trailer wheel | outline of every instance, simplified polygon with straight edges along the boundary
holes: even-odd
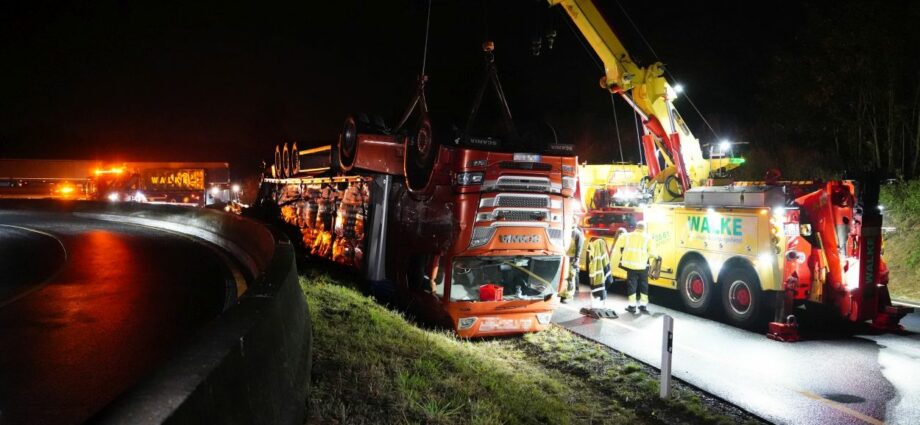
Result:
[[[289,148],[287,143],[284,143],[282,150],[282,177],[291,177],[290,157],[290,153]]]
[[[406,137],[404,169],[405,168],[407,187],[413,192],[424,190],[430,181],[435,160],[439,151],[440,146],[432,130],[432,125],[427,113],[423,113],[414,127],[415,131],[410,136]]]
[[[765,325],[764,314],[766,307],[758,276],[748,267],[741,266],[728,268],[720,279],[721,295],[723,306],[727,319],[736,326],[750,329]]]
[[[346,117],[343,127],[342,133],[339,139],[339,158],[343,171],[349,170],[353,165],[356,158],[357,147],[358,129],[354,116],[350,115]]]
[[[708,266],[699,260],[693,259],[684,264],[679,275],[678,288],[682,302],[688,311],[694,314],[701,315],[708,313],[712,307],[712,301],[715,297],[715,289]]]
[[[300,170],[300,157],[298,147],[296,142],[293,142],[291,150],[291,158],[290,156],[291,164],[291,174],[295,175],[299,174]]]
[[[281,174],[282,156],[280,147],[277,144],[274,155],[274,161],[273,165],[272,174],[273,178],[280,178]]]

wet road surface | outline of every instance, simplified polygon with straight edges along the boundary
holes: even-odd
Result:
[[[678,311],[676,293],[652,287],[651,301],[670,306],[650,305],[650,314],[634,315],[625,312],[626,302],[624,295],[611,293],[607,303],[619,313],[620,318],[596,320],[580,315],[578,310],[589,302],[587,288],[583,286],[575,303],[564,304],[554,315],[554,322],[588,338],[593,339],[656,367],[660,367],[663,314],[674,316],[673,376],[724,399],[769,421],[782,424],[920,424],[920,317],[915,313],[901,321],[909,331],[904,334],[876,334],[864,328],[855,329],[834,325],[803,323],[809,340],[795,343],[782,343],[770,340],[763,335]]]
[[[77,217],[67,213],[39,213],[0,209],[0,424],[80,424],[157,367],[186,340],[223,310],[228,291],[235,291],[235,282],[225,260],[211,247],[185,236],[128,224]]]

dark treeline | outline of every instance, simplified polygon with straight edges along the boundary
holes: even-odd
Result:
[[[756,101],[760,112],[750,129],[749,138],[754,141],[746,156],[749,160],[746,174],[753,175],[769,168],[779,168],[790,177],[830,177],[861,169],[880,170],[890,177],[913,178],[920,176],[920,21],[920,2],[907,0],[881,1],[847,0],[806,4],[804,19],[797,28],[793,42],[772,53],[770,68],[761,82]]]

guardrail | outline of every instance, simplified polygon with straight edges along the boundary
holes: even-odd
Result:
[[[88,421],[107,424],[263,423],[282,424],[303,423],[310,372],[311,326],[309,312],[298,281],[293,247],[286,237],[253,220],[212,210],[161,205],[117,203],[1,200],[0,207],[24,208],[69,213],[106,220],[128,222],[185,234],[205,240],[225,250],[242,265],[248,288],[237,301],[198,333],[193,340],[151,375],[124,393]]]

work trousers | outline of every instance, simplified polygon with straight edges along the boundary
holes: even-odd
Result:
[[[647,268],[643,270],[637,270],[627,269],[627,276],[628,288],[627,292],[629,304],[630,305],[635,307],[638,297],[639,305],[644,306],[648,304],[648,270]]]

